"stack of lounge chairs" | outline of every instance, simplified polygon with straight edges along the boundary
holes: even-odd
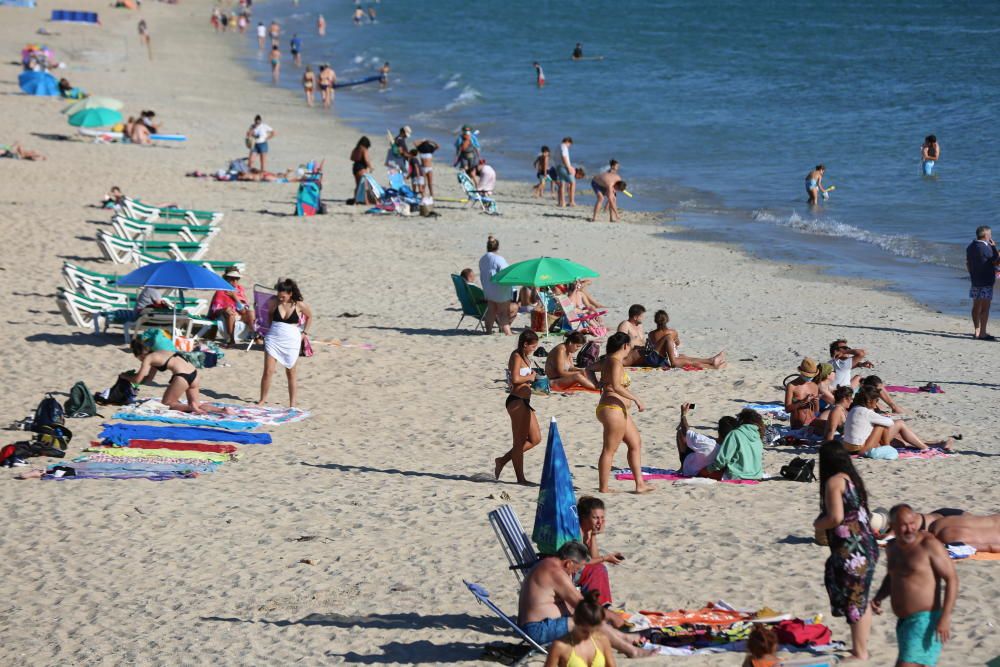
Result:
[[[219,212],[147,206],[138,201],[126,198],[115,206],[111,220],[111,231],[102,230],[97,233],[97,241],[103,255],[109,262],[137,267],[170,260],[196,262],[210,269],[221,272],[231,267],[244,268],[241,262],[204,260],[210,241],[218,235],[223,214]],[[120,290],[116,285],[118,274],[102,273],[66,261],[61,272],[66,286],[58,288],[57,303],[68,324],[101,333],[112,324],[122,324],[126,341],[135,333],[150,327],[171,328],[176,320],[184,335],[198,338],[217,324],[205,318],[209,307],[208,299],[188,299],[176,304],[178,311],[144,311],[137,319],[134,315],[136,292]]]

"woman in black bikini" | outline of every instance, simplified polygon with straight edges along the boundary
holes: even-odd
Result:
[[[289,407],[295,407],[297,391],[296,366],[309,327],[312,321],[312,310],[304,301],[302,294],[294,280],[284,278],[275,285],[276,296],[271,299],[268,305],[268,315],[269,327],[264,337],[265,360],[261,383],[260,399],[257,405],[265,405],[274,372],[279,363],[285,368],[289,394]]]
[[[361,180],[362,176],[372,170],[372,166],[369,158],[368,151],[371,147],[371,143],[367,136],[362,136],[350,154],[350,159],[352,162],[352,172],[355,182],[355,193]]]
[[[520,333],[517,349],[511,353],[508,363],[511,388],[505,406],[511,421],[513,441],[511,449],[501,457],[495,459],[495,477],[499,479],[501,472],[508,462],[512,462],[518,484],[529,485],[524,475],[523,466],[523,454],[541,442],[540,429],[533,409],[530,404],[531,384],[537,377],[531,366],[529,359],[538,346],[538,336],[532,331],[528,330]]]
[[[161,401],[165,405],[175,411],[203,414],[210,412],[229,412],[228,408],[221,408],[201,403],[199,394],[200,384],[197,369],[177,353],[167,350],[151,351],[140,339],[136,338],[131,341],[131,351],[142,363],[136,374],[123,373],[119,376],[135,384],[150,383],[159,371],[168,371],[172,373],[170,380]],[[186,403],[180,401],[184,397],[188,399]]]

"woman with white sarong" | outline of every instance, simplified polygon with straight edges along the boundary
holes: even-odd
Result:
[[[286,370],[289,394],[289,407],[296,407],[296,386],[295,365],[300,355],[304,338],[308,332],[308,327],[312,319],[311,309],[304,301],[297,284],[292,279],[280,279],[275,287],[276,295],[271,301],[268,308],[270,327],[264,337],[265,361],[261,384],[261,393],[258,405],[265,405],[276,363],[280,363]]]

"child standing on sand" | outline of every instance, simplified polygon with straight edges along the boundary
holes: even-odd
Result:
[[[533,164],[536,169],[536,174],[538,182],[533,189],[534,197],[539,198],[543,195],[550,166],[550,147],[542,145],[539,155],[535,159]]]

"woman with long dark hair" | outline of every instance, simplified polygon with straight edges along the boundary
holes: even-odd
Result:
[[[357,143],[350,155],[350,159],[352,162],[352,172],[355,182],[355,192],[361,180],[362,176],[372,171],[372,166],[368,152],[371,147],[371,142],[367,136],[362,136]],[[359,203],[367,203],[365,202],[356,202]]]
[[[523,454],[541,442],[540,430],[534,410],[530,403],[532,382],[538,377],[532,368],[530,360],[532,354],[538,346],[538,335],[528,329],[520,334],[516,350],[511,353],[507,368],[510,378],[510,391],[505,404],[511,423],[513,443],[511,449],[501,457],[495,459],[495,477],[499,479],[501,472],[508,462],[512,462],[518,484],[530,484],[524,476],[523,465]]]
[[[270,325],[264,338],[265,360],[262,378],[259,405],[265,404],[277,362],[281,364],[286,370],[289,394],[289,407],[295,407],[297,387],[295,367],[313,317],[311,309],[304,301],[300,290],[295,281],[286,278],[279,280],[275,286],[276,296],[271,299],[268,305],[268,320]]]
[[[858,659],[867,660],[869,656],[867,646],[872,616],[869,604],[870,589],[879,554],[877,542],[869,523],[868,498],[864,483],[854,466],[850,454],[840,442],[830,440],[821,445],[819,457],[820,506],[822,514],[813,524],[817,532],[825,532],[831,554],[826,562],[824,579],[830,600],[833,615],[845,617],[850,627],[852,642],[851,653]]]
[[[605,356],[598,364],[597,369],[600,374],[601,397],[596,409],[596,415],[603,427],[603,444],[599,462],[599,491],[603,493],[610,492],[609,483],[612,464],[618,447],[624,442],[627,448],[627,459],[634,476],[636,493],[651,492],[654,488],[643,481],[641,466],[641,436],[629,412],[633,402],[641,413],[644,409],[644,403],[628,389],[632,382],[625,370],[623,361],[632,349],[631,336],[622,332],[617,332],[607,339]]]

